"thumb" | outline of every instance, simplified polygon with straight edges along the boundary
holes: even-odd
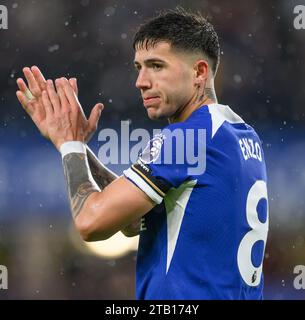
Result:
[[[104,105],[100,103],[97,103],[92,110],[89,117],[88,122],[89,131],[94,131],[97,129],[97,125],[101,115],[102,110],[103,112],[104,106]]]

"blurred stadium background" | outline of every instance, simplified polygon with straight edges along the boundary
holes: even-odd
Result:
[[[305,30],[295,30],[293,26],[293,7],[298,4],[305,4],[303,0],[295,1],[283,0],[279,1],[239,0],[232,1],[208,0],[175,1],[163,0],[147,1],[82,0],[72,1],[49,0],[41,1],[0,1],[9,8],[8,30],[0,30],[0,265],[8,266],[9,276],[8,290],[0,290],[0,299],[133,299],[135,292],[135,270],[136,250],[128,251],[123,257],[100,257],[80,240],[72,226],[59,153],[39,135],[32,122],[19,105],[15,95],[16,87],[15,82],[24,66],[38,65],[49,79],[61,76],[77,76],[80,92],[80,100],[87,114],[96,101],[102,101],[106,106],[99,129],[106,128],[120,129],[120,120],[129,120],[133,128],[159,128],[165,123],[153,123],[147,119],[139,94],[134,86],[132,35],[138,24],[159,10],[179,5],[195,10],[199,10],[209,17],[219,34],[222,48],[221,61],[216,86],[220,102],[228,104],[250,124],[255,127],[262,140],[268,168],[269,182],[270,229],[265,256],[265,299],[305,299],[305,290],[295,290],[293,286],[293,270],[296,265],[305,265],[305,125]],[[97,152],[101,145],[96,134],[89,145]],[[124,166],[112,166],[113,170],[120,174]],[[125,239],[119,239],[119,245],[125,243]],[[117,244],[112,244],[110,249],[115,250]]]

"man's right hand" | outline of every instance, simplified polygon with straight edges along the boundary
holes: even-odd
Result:
[[[17,78],[17,83],[19,90],[15,93],[18,99],[24,109],[29,115],[41,133],[45,138],[49,138],[47,125],[46,124],[46,117],[44,109],[42,102],[42,94],[43,90],[46,90],[46,81],[43,75],[37,66],[34,66],[30,68],[26,67],[22,70],[27,81],[27,85],[22,78]],[[97,124],[100,116],[100,108],[96,105],[92,110],[89,118],[87,122],[86,135],[85,135],[87,143],[90,140],[97,128]],[[78,91],[77,82],[76,78],[70,78],[69,81],[77,97]],[[86,119],[85,115],[81,109],[84,119]]]

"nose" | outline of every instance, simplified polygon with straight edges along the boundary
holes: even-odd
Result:
[[[138,89],[143,90],[151,88],[151,82],[148,76],[146,71],[142,69],[143,70],[140,70],[137,78],[136,83],[135,85]]]

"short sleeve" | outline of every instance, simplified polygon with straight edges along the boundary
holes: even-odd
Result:
[[[136,163],[135,163],[128,169],[123,172],[125,176],[149,196],[152,200],[158,204],[161,203],[167,192],[172,188],[177,188],[185,181],[189,178],[188,169],[187,154],[196,144],[194,141],[186,143],[188,140],[192,139],[191,135],[186,132],[186,128],[180,125],[171,125],[163,129],[161,133],[154,136],[152,140],[149,141],[146,147],[140,155]],[[194,149],[190,151],[194,153]]]

